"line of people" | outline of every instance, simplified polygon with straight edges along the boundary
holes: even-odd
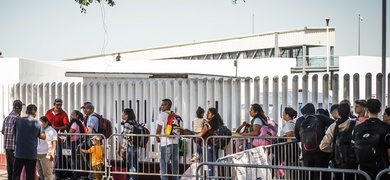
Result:
[[[85,117],[80,111],[76,110],[72,111],[69,122],[68,114],[62,108],[63,101],[59,97],[53,101],[53,108],[49,109],[44,116],[40,117],[38,121],[36,118],[37,112],[37,106],[33,104],[28,105],[26,108],[25,116],[21,117],[22,112],[22,108],[25,104],[18,100],[14,100],[12,112],[3,120],[2,133],[4,136],[4,148],[6,152],[7,168],[7,175],[9,180],[16,179],[29,179],[33,180],[38,179],[60,179],[64,178],[79,179],[80,173],[75,172],[55,171],[54,168],[64,168],[67,164],[71,164],[71,168],[75,168],[77,160],[75,155],[77,150],[87,153],[92,153],[92,169],[98,171],[102,170],[104,159],[104,148],[100,144],[101,137],[95,135],[91,140],[93,145],[89,150],[76,147],[82,141],[80,136],[72,136],[67,139],[60,138],[57,133],[96,133],[98,128],[98,118],[94,115],[94,107],[91,102],[87,102],[80,108],[84,110]],[[63,156],[62,152],[63,146],[71,146],[72,153],[70,161]],[[94,178],[101,179],[102,174],[96,173]],[[98,152],[97,147],[100,147]]]

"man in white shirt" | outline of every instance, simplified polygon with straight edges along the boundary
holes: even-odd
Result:
[[[161,178],[163,180],[168,180],[168,176],[163,176],[168,173],[168,165],[170,161],[171,160],[172,160],[171,165],[172,174],[174,174],[178,175],[179,167],[179,148],[178,144],[179,142],[179,138],[177,137],[173,138],[167,137],[161,137],[161,138],[157,136],[156,139],[158,143],[159,141],[161,146],[160,153],[161,151],[160,170],[162,175]],[[156,135],[160,135],[166,127],[167,125],[167,121],[169,116],[172,112],[170,110],[172,105],[172,101],[169,99],[163,99],[162,101],[161,108],[161,112],[158,117],[157,124]],[[171,179],[178,180],[179,176],[175,176]]]

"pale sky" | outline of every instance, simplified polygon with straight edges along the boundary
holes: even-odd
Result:
[[[0,0],[0,50],[4,57],[16,57],[39,60],[59,60],[87,56],[163,46],[252,34],[252,18],[254,14],[254,33],[261,33],[281,30],[300,29],[304,27],[326,27],[325,17],[330,17],[330,25],[336,29],[335,55],[356,55],[358,47],[358,12],[363,18],[361,25],[361,55],[376,56],[381,56],[381,33],[382,1],[376,0],[248,0],[245,3],[241,0],[234,6],[230,0],[120,0],[116,0],[116,6],[110,7],[105,4],[101,7],[97,2],[87,8],[87,14],[80,13],[79,5],[73,0]],[[389,56],[390,44],[387,39],[387,56]],[[389,36],[390,29],[387,27],[387,36]],[[390,19],[387,15],[388,23],[390,25]],[[102,24],[106,25],[106,30]],[[105,18],[101,17],[105,14]]]

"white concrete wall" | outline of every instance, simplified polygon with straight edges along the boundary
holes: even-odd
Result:
[[[352,80],[354,73],[358,73],[360,77],[360,82],[359,80],[360,85],[364,85],[365,83],[365,77],[367,73],[371,73],[372,75],[372,88],[373,86],[372,93],[375,94],[376,92],[376,77],[378,73],[382,73],[382,64],[381,57],[363,56],[343,56],[339,58],[339,73],[337,74],[341,74],[343,75],[347,73],[350,74],[351,84],[349,85],[352,85]],[[365,98],[365,90],[367,89],[361,88],[360,90],[359,97],[363,99]],[[386,66],[386,74],[387,74],[389,73],[390,63],[388,63],[390,59],[389,57],[385,60],[387,61]],[[340,88],[344,87],[343,86],[343,83],[341,80]],[[351,97],[354,97],[353,92],[351,92]],[[342,97],[342,94],[339,94],[339,97]],[[386,76],[386,82],[388,82],[387,79],[387,75]],[[339,77],[342,78],[344,77]],[[387,87],[386,90],[387,92]]]
[[[54,65],[60,61],[54,61],[50,63],[46,63],[46,61],[39,61],[23,59],[15,58],[0,58],[0,66],[1,84],[24,83],[54,82],[64,82],[68,81],[73,82],[81,82],[83,78],[69,77],[65,77],[65,72],[74,69],[65,66],[61,66],[61,63],[58,63],[58,65]]]
[[[0,58],[0,75],[1,79],[0,84],[4,84],[17,83],[19,80],[19,58]]]

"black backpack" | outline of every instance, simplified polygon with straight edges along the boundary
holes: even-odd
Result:
[[[300,129],[299,133],[302,145],[302,150],[305,152],[312,152],[319,151],[319,145],[324,136],[325,133],[322,125],[315,115],[305,115],[303,120],[300,126]]]
[[[225,148],[229,143],[231,139],[230,137],[225,137],[217,138],[219,137],[214,137],[212,138],[213,144],[214,146],[220,149],[225,149]],[[231,130],[226,127],[225,125],[221,125],[216,131],[215,129],[213,136],[232,136],[232,134]]]
[[[387,165],[383,157],[383,153],[380,147],[381,139],[381,135],[379,134],[380,124],[374,120],[369,119],[357,126],[354,130],[355,131],[354,136],[353,146],[357,159],[358,163],[361,165],[380,168],[383,168]]]
[[[352,147],[351,141],[352,139],[352,132],[355,126],[356,122],[352,120],[350,123],[349,127],[345,130],[341,132],[337,131],[339,130],[338,125],[344,123],[342,122],[336,122],[336,125],[334,131],[333,151],[332,158],[333,162],[337,165],[338,168],[351,168],[356,166],[356,157]],[[337,121],[341,121],[343,120],[339,120]]]
[[[148,134],[146,129],[145,126],[144,128],[145,124],[141,124],[137,121],[134,121],[130,120],[125,122],[128,123],[132,126],[133,126],[133,132],[131,133],[136,134],[144,135]],[[146,145],[148,141],[149,140],[147,136],[132,136],[130,140],[132,141],[134,146],[143,148],[147,146]]]

